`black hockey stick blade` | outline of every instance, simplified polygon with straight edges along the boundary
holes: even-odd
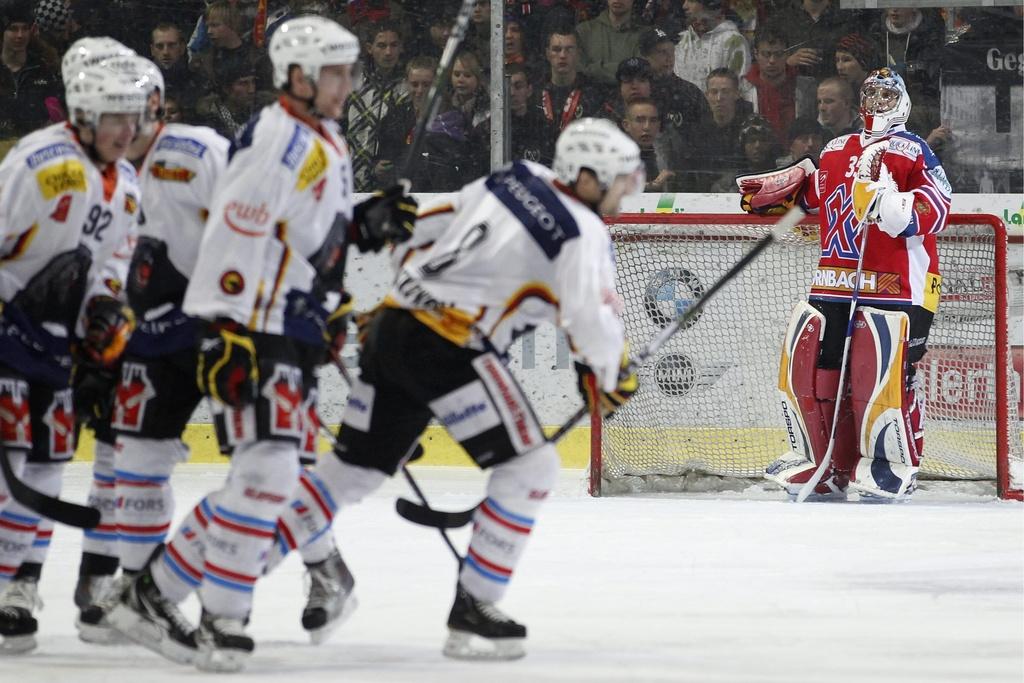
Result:
[[[0,468],[12,497],[20,504],[55,522],[82,529],[91,529],[99,526],[101,517],[100,510],[94,507],[80,505],[44,494],[30,487],[15,476],[5,449],[0,444]]]
[[[427,507],[404,498],[400,497],[396,500],[396,512],[406,520],[419,525],[441,529],[451,529],[460,528],[471,522],[475,511],[476,507],[464,511],[448,512]]]

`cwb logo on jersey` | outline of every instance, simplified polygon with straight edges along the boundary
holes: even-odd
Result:
[[[116,389],[115,404],[111,422],[114,428],[125,431],[137,432],[141,430],[148,402],[156,395],[156,391],[148,375],[146,366],[139,363],[125,362],[122,369],[122,378]]]
[[[303,398],[301,369],[293,366],[276,364],[271,379],[263,386],[262,393],[270,405],[270,432],[274,435],[301,438],[305,421],[302,409]]]
[[[852,197],[847,195],[845,184],[839,184],[825,201],[823,207],[826,212],[827,220],[827,231],[823,241],[822,257],[837,257],[855,260],[859,258],[859,252],[856,242],[856,227]]]
[[[0,438],[8,447],[20,447],[27,448],[31,447],[31,430],[30,411],[28,399],[28,386],[27,381],[5,378],[0,380]]]
[[[75,433],[74,429],[75,419],[73,409],[71,388],[54,392],[53,398],[43,417],[43,423],[48,427],[50,454],[55,457],[72,457],[75,449]]]

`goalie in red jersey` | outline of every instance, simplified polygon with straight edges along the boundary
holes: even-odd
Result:
[[[924,140],[904,128],[912,105],[904,83],[895,71],[885,68],[871,72],[861,88],[860,112],[865,124],[861,133],[834,138],[824,147],[817,170],[808,159],[785,169],[737,178],[746,212],[776,214],[797,203],[820,216],[821,254],[807,301],[796,304],[783,344],[778,386],[791,448],[767,468],[766,477],[795,497],[825,459],[831,437],[835,439],[831,459],[813,493],[815,497],[845,499],[847,491],[857,491],[862,499],[905,500],[915,489],[922,454],[924,393],[914,371],[926,351],[926,341],[942,288],[935,237],[946,225],[952,191],[940,162]],[[847,329],[852,328],[845,387],[839,387]],[[851,299],[857,298],[857,309],[850,321]],[[863,249],[861,277],[856,276]],[[833,415],[839,411],[833,436]]]

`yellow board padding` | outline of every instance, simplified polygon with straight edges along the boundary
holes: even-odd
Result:
[[[430,425],[421,440],[426,454],[415,464],[435,466],[473,466],[472,460],[441,426]],[[193,423],[186,426],[184,440],[191,453],[189,463],[227,463],[227,459],[220,454],[213,425],[209,423]],[[563,468],[581,469],[589,466],[590,427],[580,427],[570,431],[557,445]],[[82,429],[74,461],[93,461],[95,439],[91,430]],[[329,442],[321,436],[319,447],[321,452],[330,450]],[[549,435],[556,431],[557,427],[546,427],[545,432]],[[331,432],[336,431],[336,425],[331,425]]]

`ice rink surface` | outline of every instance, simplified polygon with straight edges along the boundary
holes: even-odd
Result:
[[[341,512],[334,531],[356,577],[360,608],[323,646],[310,646],[298,620],[304,599],[303,567],[295,556],[257,586],[251,629],[258,648],[239,680],[286,682],[424,681],[480,683],[552,681],[730,681],[983,682],[1024,680],[1024,505],[961,495],[921,492],[912,504],[893,506],[790,504],[774,496],[734,494],[593,499],[584,494],[583,473],[568,471],[542,513],[502,608],[529,627],[526,659],[505,663],[464,663],[445,659],[440,653],[455,580],[455,562],[435,532],[403,522],[393,511],[394,495],[407,492],[397,479],[360,506]],[[98,647],[77,641],[72,597],[79,558],[80,532],[58,527],[42,580],[39,649],[26,656],[0,658],[0,682],[15,683],[34,681],[146,683],[226,679],[172,664],[136,646]],[[459,510],[474,504],[482,492],[483,476],[473,469],[425,468],[415,471],[435,507]],[[223,478],[224,467],[185,465],[174,477],[181,513]],[[65,496],[83,501],[90,476],[89,464],[72,464],[67,472]],[[186,603],[186,613],[197,617],[198,605]],[[456,540],[464,548],[469,531],[461,531]]]

